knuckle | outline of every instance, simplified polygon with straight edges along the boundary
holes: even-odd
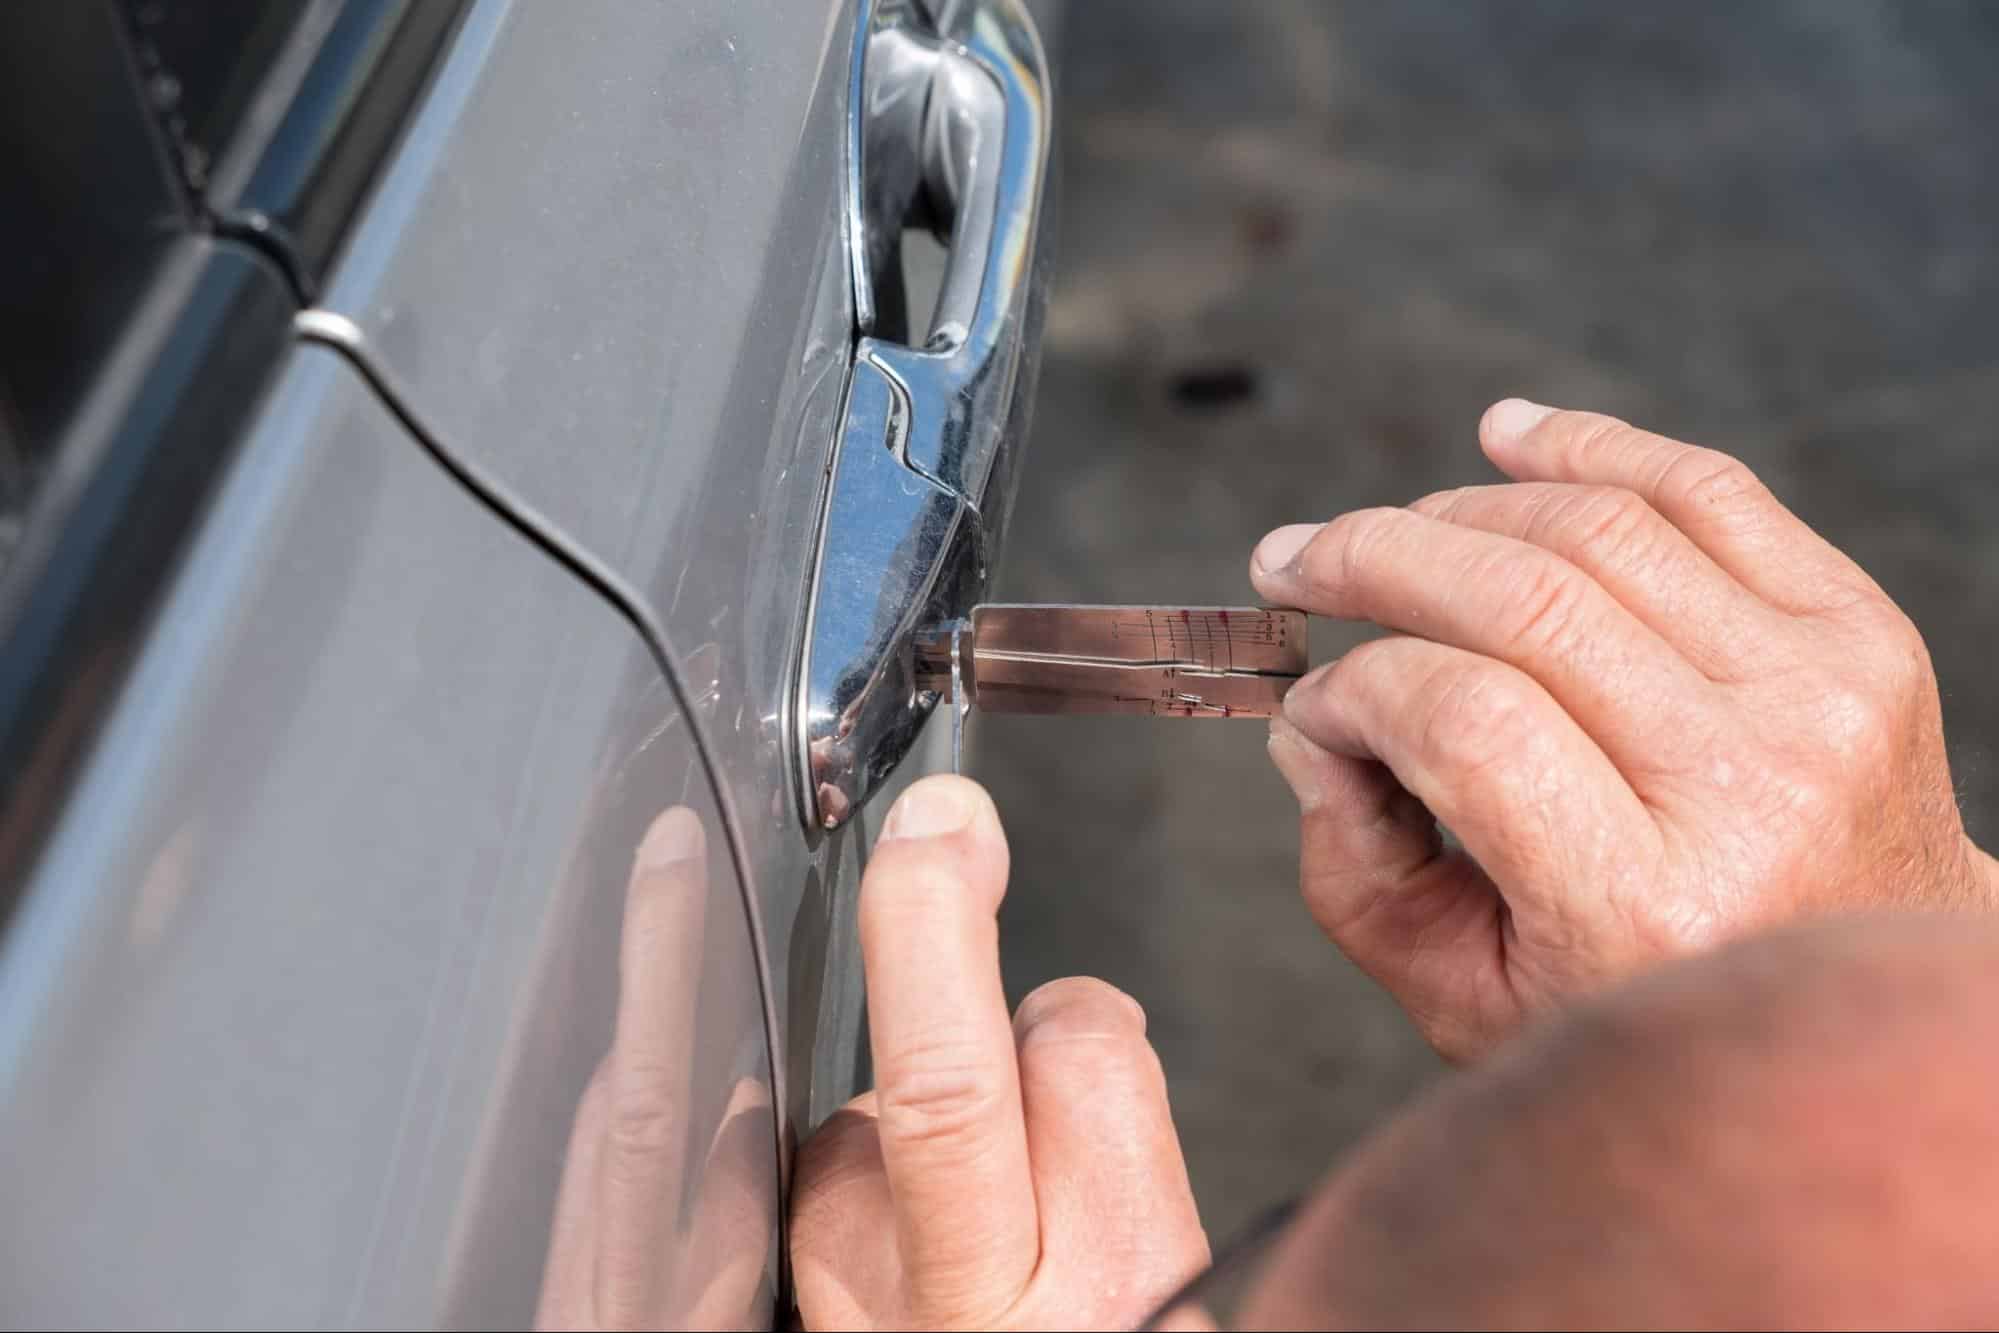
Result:
[[[1914,624],[1898,608],[1893,612],[1900,625],[1900,632],[1884,642],[1884,651],[1887,655],[1884,670],[1889,684],[1899,695],[1929,698],[1937,694],[1938,686],[1934,662],[1925,640]]]
[[[1647,533],[1656,515],[1640,496],[1627,488],[1608,486],[1584,486],[1544,512],[1541,540],[1552,548],[1598,564],[1612,564],[1628,556],[1647,543]]]
[[[1493,583],[1501,590],[1498,632],[1502,649],[1515,654],[1534,654],[1555,648],[1574,634],[1587,608],[1588,586],[1585,577],[1571,565],[1538,551],[1510,553],[1496,564]]]
[[[1762,870],[1756,877],[1769,881],[1781,880],[1796,872],[1788,864],[1802,849],[1820,846],[1845,827],[1848,802],[1843,782],[1839,779],[1832,764],[1795,765],[1766,783],[1754,796],[1755,826],[1768,841],[1763,847],[1738,849]]]
[[[1871,765],[1884,759],[1891,747],[1897,719],[1895,710],[1879,691],[1838,682],[1819,692],[1815,703],[1819,735],[1828,756],[1843,769]]]
[[[1642,434],[1620,419],[1600,413],[1580,411],[1563,411],[1552,415],[1540,428],[1562,443],[1569,455],[1586,468],[1604,453],[1614,451]]]
[[[1879,690],[1889,700],[1901,704],[1932,696],[1937,689],[1934,665],[1927,643],[1913,621],[1886,594],[1872,586],[1854,589],[1851,597],[1836,605],[1828,602],[1817,617],[1831,626],[1848,651],[1848,659],[1862,682]]]
[[[1534,734],[1533,708],[1512,673],[1497,665],[1473,661],[1449,668],[1443,678],[1432,682],[1431,701],[1423,721],[1422,744],[1425,753],[1438,757],[1456,778],[1473,776],[1525,753]]]
[[[1736,924],[1709,898],[1662,898],[1652,892],[1623,898],[1624,918],[1641,955],[1652,959],[1691,956],[1710,952],[1732,935]]]
[[[1426,495],[1407,507],[1415,513],[1445,521],[1452,521],[1459,513],[1466,501],[1483,488],[1471,487],[1458,487]]]
[[[987,1128],[1005,1108],[1011,1089],[1003,1071],[979,1056],[970,1042],[946,1041],[908,1052],[881,1069],[878,1087],[879,1121],[882,1133],[898,1142],[942,1148],[976,1148]]]
[[[1366,578],[1378,561],[1383,545],[1390,540],[1403,515],[1392,509],[1373,508],[1348,512],[1331,521],[1308,549],[1303,566],[1308,580],[1321,590],[1332,591],[1353,587]]]
[[[1292,690],[1295,695],[1304,687],[1308,699],[1323,702],[1341,698],[1365,699],[1379,695],[1398,675],[1412,665],[1410,654],[1412,646],[1420,642],[1403,635],[1389,635],[1359,643],[1332,663],[1319,669]]]
[[[1069,977],[1042,984],[1022,1001],[1016,1012],[1015,1029],[1023,1041],[1032,1036],[1039,1040],[1079,1037],[1119,1037],[1144,1035],[1146,1021],[1144,1011],[1136,1000],[1110,983],[1091,977]]]
[[[1842,554],[1833,549],[1829,563],[1811,569],[1818,588],[1809,603],[1809,617],[1846,629],[1866,644],[1902,633],[1904,618],[1875,582]]]
[[[1890,688],[1902,693],[1931,684],[1934,680],[1933,664],[1926,642],[1918,628],[1905,612],[1884,594],[1875,589],[1871,595],[1859,599],[1852,611],[1859,635],[1866,645],[1866,658]]]
[[[1773,503],[1769,491],[1751,469],[1730,455],[1697,446],[1681,446],[1661,475],[1658,489],[1661,497],[1693,513],[1732,515],[1764,508]]]

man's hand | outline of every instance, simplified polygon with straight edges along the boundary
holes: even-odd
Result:
[[[994,808],[982,790],[964,778],[934,777],[914,784],[890,812],[864,878],[859,911],[877,1087],[831,1118],[799,1152],[790,1245],[800,1309],[807,1328],[1081,1328],[1133,1326],[1207,1263],[1208,1252],[1168,1109],[1163,1076],[1136,1003],[1103,982],[1072,978],[1039,988],[1008,1019],[999,970],[995,914],[1005,889],[1009,853]]]
[[[1596,416],[1507,400],[1487,411],[1479,432],[1486,455],[1518,484],[1466,488],[1267,535],[1251,561],[1254,584],[1271,601],[1397,631],[1309,675],[1291,690],[1270,751],[1302,801],[1303,892],[1316,918],[1346,953],[1392,992],[1443,1054],[1473,1056],[1535,1013],[1655,961],[1789,918],[1870,906],[1990,907],[1999,897],[1999,869],[1965,838],[1947,769],[1935,679],[1920,635],[1874,581],[1790,513],[1738,461]],[[1458,836],[1462,852],[1445,847],[1437,820]]]

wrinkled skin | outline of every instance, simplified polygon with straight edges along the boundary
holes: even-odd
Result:
[[[1396,997],[1441,1053],[1473,1058],[1537,1014],[1658,961],[1786,921],[1877,905],[1990,908],[1996,895],[1993,863],[1964,836],[1946,763],[1936,682],[1920,634],[1867,574],[1790,514],[1740,462],[1596,415],[1507,400],[1488,411],[1479,428],[1484,451],[1515,484],[1442,491],[1403,509],[1372,509],[1272,532],[1251,559],[1254,585],[1267,600],[1392,631],[1308,675],[1290,693],[1270,751],[1302,801],[1303,896],[1330,938]],[[1446,847],[1439,821],[1463,844]]]
[[[1992,977],[1999,976],[1999,868],[1964,837],[1945,762],[1936,687],[1920,637],[1877,586],[1781,506],[1738,462],[1609,420],[1509,400],[1485,414],[1480,440],[1514,485],[1471,488],[1270,534],[1253,557],[1253,580],[1267,600],[1390,630],[1299,682],[1271,733],[1271,754],[1302,802],[1303,896],[1334,942],[1389,989],[1440,1051],[1470,1059],[1548,1017],[1374,1136],[1326,1181],[1250,1300],[1251,1326],[1989,1324],[1999,1313],[1985,1276],[1999,1228]],[[808,1328],[1131,1327],[1208,1255],[1140,1014],[1103,984],[1075,979],[1035,993],[1010,1026],[1000,988],[993,914],[1005,887],[1006,847],[990,803],[973,784],[947,777],[916,784],[891,814],[860,901],[878,1088],[836,1117],[801,1150],[792,1218],[793,1273]],[[1626,983],[1655,965],[1787,922],[1915,907],[1738,946]]]
[[[1047,984],[1025,999],[1010,1021],[1000,980],[996,912],[1005,889],[1009,856],[996,812],[982,788],[963,778],[939,775],[914,784],[891,810],[864,876],[859,909],[877,1087],[831,1118],[800,1150],[792,1211],[792,1259],[800,1313],[808,1329],[1133,1327],[1207,1263],[1208,1253],[1168,1107],[1164,1079],[1137,1003],[1103,982],[1081,977]]]

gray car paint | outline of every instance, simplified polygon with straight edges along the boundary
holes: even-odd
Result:
[[[358,324],[372,357],[429,429],[497,476],[638,590],[680,655],[741,819],[790,1079],[787,1119],[810,1124],[852,1090],[852,1059],[812,1071],[813,1034],[848,1048],[857,1030],[857,970],[822,967],[841,882],[851,883],[864,831],[821,841],[799,827],[785,767],[782,698],[793,664],[823,472],[835,429],[852,336],[851,292],[841,220],[852,7],[841,0],[776,5],[717,0],[663,6],[607,2],[549,5],[482,0],[473,7],[319,303]]]
[[[335,351],[299,349],[218,496],[0,948],[0,1125],[16,1207],[0,1225],[0,1323],[520,1327],[535,1314],[564,1164],[588,1159],[577,1108],[617,1024],[621,921],[634,849],[664,805],[692,807],[707,833],[703,923],[661,975],[689,1045],[659,1177],[650,1187],[676,1265],[656,1287],[658,1322],[768,1323],[776,1271],[781,1164],[798,1136],[852,1092],[864,1063],[853,893],[871,825],[906,780],[946,761],[941,727],[854,824],[824,839],[797,822],[780,707],[795,657],[805,571],[854,331],[840,198],[852,13],[849,4],[530,5],[474,5],[331,274],[323,305],[360,323],[369,356],[429,433],[482,463],[635,585],[669,635],[751,855],[748,908],[689,736],[641,642],[614,610],[453,483]],[[782,1058],[771,1066],[758,988],[760,943]]]
[[[708,828],[705,896],[649,992],[688,1015],[686,1080],[660,1133],[685,1149],[662,1156],[652,1188],[670,1253],[694,1255],[717,1226],[703,1202],[725,1196],[739,1266],[673,1275],[661,1317],[724,1306],[731,1321],[769,1318],[779,1190],[766,1054],[742,904],[697,759],[643,644],[607,605],[475,502],[424,454],[336,353],[302,348],[270,396],[134,669],[0,954],[0,1123],[10,1198],[0,1250],[8,1325],[523,1325],[534,1315],[556,1193],[579,1100],[610,1040],[619,993],[619,929],[634,848],[663,807],[686,805]]]

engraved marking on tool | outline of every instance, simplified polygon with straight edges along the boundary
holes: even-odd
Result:
[[[1289,685],[1307,669],[1304,613],[1272,608],[1200,608],[992,604],[975,608],[963,629],[941,626],[918,644],[918,673],[924,687],[991,712],[1054,713],[1121,713],[1179,717],[1266,717],[1275,714]],[[953,650],[964,669],[951,673]]]

